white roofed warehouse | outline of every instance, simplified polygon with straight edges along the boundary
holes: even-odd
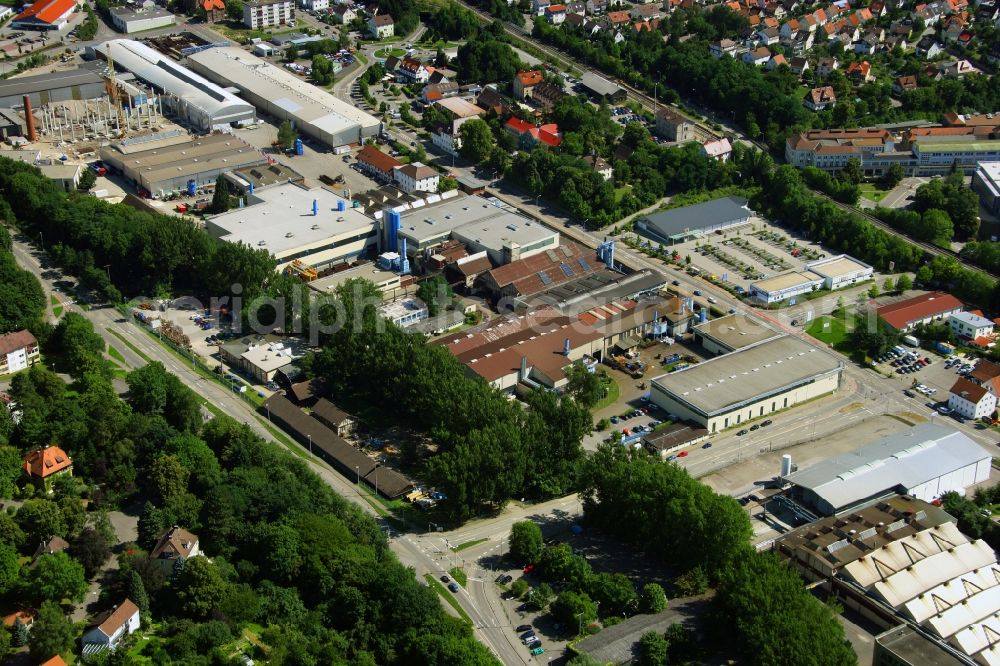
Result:
[[[990,454],[964,434],[945,426],[934,424],[921,424],[901,433],[887,437],[861,448],[824,461],[784,477],[783,481],[791,484],[791,496],[812,510],[823,515],[835,515],[876,499],[901,492],[929,502],[950,491],[964,493],[966,488],[989,478],[991,463]]]
[[[95,45],[93,49],[103,57],[110,56],[116,66],[130,72],[153,88],[155,93],[161,96],[162,102],[175,116],[188,122],[201,132],[254,121],[257,113],[252,105],[175,62],[165,55],[137,41],[126,39],[115,39]]]
[[[769,339],[653,379],[651,383],[650,399],[668,413],[676,415],[682,420],[700,425],[713,434],[838,390],[845,364],[833,356],[797,338],[785,335]]]
[[[339,99],[304,80],[236,47],[213,47],[188,56],[186,62],[196,71],[220,85],[237,88],[243,97],[264,113],[280,121],[289,120],[300,133],[324,144],[334,147],[359,143],[365,138],[378,134],[382,123],[376,118]]]

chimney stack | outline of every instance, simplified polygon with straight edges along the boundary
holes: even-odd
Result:
[[[24,95],[23,98],[24,111],[28,136],[27,137],[30,142],[35,142],[37,139],[37,135],[33,117],[32,108],[29,95]]]

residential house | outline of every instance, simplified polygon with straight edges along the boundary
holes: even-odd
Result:
[[[773,56],[767,63],[765,67],[768,71],[772,71],[783,65],[786,66],[788,65],[784,55],[779,53]]]
[[[784,39],[793,39],[802,29],[802,25],[798,19],[793,18],[783,24],[780,28],[780,36]]]
[[[882,306],[877,309],[877,316],[891,329],[905,334],[919,324],[929,324],[933,322],[943,323],[952,314],[961,312],[964,306],[961,301],[950,294],[938,291],[925,294]]]
[[[950,62],[942,63],[938,66],[938,71],[941,77],[948,79],[960,79],[969,74],[976,73],[977,69],[967,60],[961,59]]]
[[[378,181],[385,183],[392,181],[395,168],[402,165],[396,158],[382,151],[376,146],[368,144],[364,146],[356,156],[356,163],[361,170]]]
[[[696,127],[694,123],[669,107],[665,106],[658,109],[655,119],[655,133],[666,140],[681,143],[686,143],[696,139]]]
[[[41,663],[40,666],[67,666],[67,665],[63,658],[59,655],[56,655]]]
[[[810,66],[808,59],[802,56],[798,56],[792,58],[789,62],[790,71],[794,74],[801,77],[805,72],[809,70]]]
[[[994,325],[992,321],[980,315],[969,312],[958,312],[950,315],[948,319],[948,324],[953,333],[960,339],[965,340],[971,340],[975,341],[981,338],[993,338]]]
[[[531,89],[531,100],[540,108],[547,111],[553,108],[557,102],[568,94],[562,86],[550,82],[544,81]]]
[[[63,475],[72,475],[72,460],[63,449],[54,445],[47,445],[33,450],[24,457],[22,468],[29,481],[37,486],[39,482],[48,494],[53,491],[52,485],[55,479]]]
[[[564,22],[564,26],[569,26],[576,29],[582,29],[587,21],[586,15],[578,14],[568,13]]]
[[[35,560],[43,555],[50,554],[54,554],[68,550],[71,546],[66,540],[58,536],[53,536],[48,539],[41,542],[33,554],[32,559]]]
[[[294,6],[291,0],[260,0],[252,2],[247,2],[243,7],[243,25],[253,30],[286,25],[294,18]]]
[[[158,563],[165,572],[170,575],[176,562],[181,559],[186,560],[201,554],[198,537],[176,525],[174,525],[163,533],[149,554],[149,559]]]
[[[532,70],[528,71],[522,71],[517,73],[514,78],[513,85],[513,92],[516,99],[524,99],[530,96],[533,88],[544,81],[543,75],[540,70]]]
[[[839,69],[839,60],[835,57],[827,57],[819,60],[816,67],[817,76],[821,78],[826,78],[835,70]]]
[[[140,629],[141,624],[139,607],[130,600],[126,598],[122,603],[108,611],[97,616],[90,625],[81,638],[84,654],[93,654],[109,650],[114,651],[123,638],[127,637]]]
[[[558,147],[561,143],[561,136],[557,125],[553,123],[537,126],[512,116],[506,121],[505,126],[508,132],[519,138],[522,148],[528,149],[540,143],[550,147]]]
[[[613,167],[604,158],[597,156],[586,156],[581,159],[592,170],[602,176],[603,179],[607,181],[612,179],[613,175]]]
[[[1000,365],[985,359],[980,359],[976,364],[972,371],[968,376],[969,380],[990,390],[992,393],[1000,398]]]
[[[664,14],[660,5],[656,4],[638,4],[632,6],[631,14],[631,18],[636,21],[650,21],[662,18]]]
[[[419,162],[415,162],[394,168],[394,178],[400,189],[408,193],[419,192],[426,192],[437,193],[439,186],[440,176],[434,169]]]
[[[733,56],[738,46],[737,42],[729,39],[724,39],[710,43],[710,55],[717,59],[723,56]]]
[[[357,17],[357,12],[353,5],[347,4],[336,4],[330,12],[335,23],[343,25],[351,24]]]
[[[908,92],[915,90],[919,87],[917,77],[914,75],[899,76],[894,82],[892,88],[892,92],[897,95],[901,95]]]
[[[447,124],[437,128],[432,134],[432,143],[450,154],[457,154],[461,141],[458,131],[461,125],[469,119],[481,116],[485,113],[484,109],[460,97],[452,97],[436,101],[435,106],[449,119]],[[486,89],[479,95],[481,99]]]
[[[765,65],[771,58],[771,53],[767,48],[762,46],[746,53],[743,57],[743,62],[750,65],[761,66]]]
[[[779,44],[780,38],[778,28],[774,27],[768,27],[758,31],[755,36],[758,43],[764,46],[769,46]]]
[[[550,5],[550,0],[532,0],[532,9],[533,13],[537,16],[542,16]]]
[[[223,0],[202,0],[200,5],[204,12],[208,23],[214,23],[225,19],[226,15],[226,8]]]
[[[837,100],[834,90],[832,86],[812,88],[804,99],[804,105],[809,109],[815,112],[822,111],[835,106]]]
[[[421,100],[424,104],[429,105],[439,100],[459,95],[461,92],[461,86],[454,82],[447,81],[439,83],[429,83],[425,85],[421,92]]]
[[[604,20],[610,29],[615,29],[631,23],[631,17],[629,12],[625,11],[611,11],[604,18]]]
[[[700,152],[707,156],[723,162],[728,161],[732,152],[732,146],[727,138],[708,141],[703,144]]]
[[[891,51],[897,48],[904,51],[909,48],[909,40],[907,36],[890,34],[886,36],[883,46],[885,51]]]
[[[981,2],[975,11],[975,17],[977,22],[986,23],[995,23],[1000,17],[1000,3],[995,2]]]
[[[40,357],[38,342],[34,336],[27,330],[21,330],[0,336],[0,376],[20,371],[37,362]]]
[[[367,21],[368,34],[373,38],[379,40],[389,38],[394,36],[394,21],[391,15],[385,14],[377,14]]]
[[[312,415],[325,425],[337,433],[337,435],[343,438],[349,437],[354,433],[356,426],[356,420],[349,414],[325,398],[320,398],[312,408]]]
[[[584,2],[566,2],[566,10],[567,18],[571,15],[585,16],[586,12],[586,6]]]
[[[657,31],[659,27],[660,21],[659,19],[654,19],[650,21],[641,21],[637,22],[632,25],[632,32],[637,35],[643,32],[649,32],[651,33]]]
[[[848,78],[858,82],[870,82],[875,80],[874,76],[871,72],[871,65],[868,61],[850,63],[845,73]]]
[[[957,41],[959,36],[966,28],[968,24],[967,16],[962,14],[957,14],[946,17],[943,21],[941,28],[941,33],[946,43],[953,43]]]
[[[329,0],[299,0],[300,7],[315,12],[329,9]]]
[[[975,42],[975,34],[970,30],[966,29],[961,33],[956,41],[957,46],[964,50],[969,48]]]
[[[544,15],[547,21],[553,25],[560,25],[565,21],[567,13],[566,5],[560,4],[551,4],[544,10]]]
[[[800,32],[793,40],[786,40],[783,44],[787,51],[790,55],[800,57],[804,55],[807,51],[813,47],[816,33]]]
[[[517,107],[515,103],[503,95],[491,84],[484,87],[476,99],[476,105],[486,111],[492,111],[496,116],[504,117],[513,113]],[[548,83],[543,83],[536,87],[533,93],[533,97],[536,104],[539,100],[540,88],[544,87]]]
[[[873,55],[881,48],[882,42],[877,36],[870,34],[866,34],[860,39],[854,42],[852,48],[855,54],[863,56]]]
[[[919,40],[915,48],[915,55],[919,58],[928,59],[932,59],[944,52],[944,48],[930,33]]]
[[[420,61],[410,57],[404,57],[400,63],[396,70],[396,77],[398,82],[406,84],[424,84],[428,82],[432,69]]]
[[[949,392],[948,406],[951,410],[968,419],[978,419],[991,416],[996,410],[998,397],[984,387],[960,377],[951,388]]]
[[[21,609],[8,614],[3,617],[3,625],[9,630],[13,631],[15,627],[18,623],[30,629],[34,622],[35,616],[34,610]]]
[[[586,0],[586,13],[589,15],[601,15],[607,13],[609,6],[609,0]]]

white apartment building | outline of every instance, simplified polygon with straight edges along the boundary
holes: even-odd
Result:
[[[294,7],[291,0],[258,0],[244,5],[243,24],[250,29],[258,29],[286,25],[294,18]]]

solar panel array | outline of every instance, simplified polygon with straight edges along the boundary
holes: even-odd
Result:
[[[578,257],[577,261],[583,270],[586,272],[592,270],[588,263],[584,257]]]
[[[551,277],[543,270],[538,272],[538,276],[544,285],[548,285],[552,283]]]
[[[564,263],[560,263],[560,268],[566,277],[571,277],[575,274],[572,269],[568,264]]]

